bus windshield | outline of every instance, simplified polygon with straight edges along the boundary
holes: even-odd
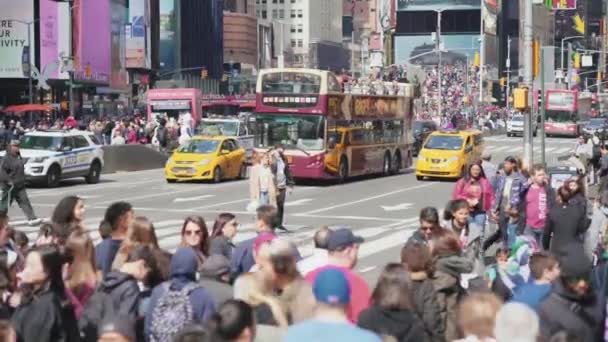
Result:
[[[320,150],[324,149],[324,141],[325,119],[323,116],[311,115],[295,115],[273,114],[260,114],[255,117],[254,127],[255,133],[255,146],[262,148],[272,147],[278,144],[282,144],[287,148],[293,148],[305,150]]]
[[[577,114],[570,111],[556,110],[546,110],[546,117],[547,121],[554,122],[562,123],[571,122],[577,121]]]
[[[201,135],[210,136],[239,136],[239,122],[235,121],[209,121],[203,120],[199,126],[199,130]]]
[[[455,151],[461,149],[463,142],[463,138],[458,136],[433,135],[429,139],[423,148],[429,149],[442,150],[451,150]]]
[[[287,94],[316,94],[320,92],[321,76],[308,73],[298,72],[275,72],[273,73],[269,73],[262,76],[262,92],[266,93]]]

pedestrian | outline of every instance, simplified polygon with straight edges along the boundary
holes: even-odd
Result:
[[[80,338],[73,309],[67,300],[62,276],[63,258],[57,248],[53,246],[44,246],[33,249],[28,255],[23,271],[18,276],[22,284],[29,289],[22,295],[21,302],[12,317],[12,321],[18,341],[28,341],[51,342],[57,341],[74,342],[80,341]]]
[[[51,217],[51,223],[59,225],[64,225],[67,227],[74,227],[80,225],[84,222],[86,210],[84,200],[77,196],[70,195],[65,197],[60,200],[55,208]]]
[[[483,228],[477,224],[475,220],[469,220],[470,206],[470,202],[463,199],[449,201],[446,208],[444,211],[444,218],[446,222],[444,226],[458,235],[465,255],[474,262],[478,261],[481,253],[481,241],[483,234]]]
[[[209,254],[209,233],[204,219],[200,216],[189,216],[184,221],[181,231],[181,247],[190,247],[196,252],[199,268],[200,268]]]
[[[496,316],[494,331],[497,342],[538,342],[540,333],[540,324],[538,316],[534,310],[520,303],[507,303],[501,307]]]
[[[218,307],[226,301],[232,298],[234,290],[230,284],[230,260],[220,254],[211,254],[205,261],[200,269],[200,275],[199,284],[206,289],[214,300],[216,308]]]
[[[317,304],[314,317],[311,319],[290,327],[284,340],[286,342],[304,342],[313,341],[320,342],[347,341],[370,342],[381,342],[381,338],[369,331],[353,326],[347,313],[351,300],[358,296],[351,291],[352,287],[349,283],[348,277],[342,270],[335,268],[329,268],[319,272],[313,283],[313,289]]]
[[[490,152],[488,150],[484,150],[481,157],[482,161],[481,164],[484,174],[492,187],[493,190],[495,186],[495,181],[497,173],[497,167],[491,161],[492,156]]]
[[[250,206],[255,207],[265,205],[277,206],[277,191],[270,163],[270,157],[267,152],[261,154],[259,157],[259,162],[252,167],[250,173],[250,197],[251,201]],[[276,221],[271,224],[275,225]],[[254,210],[256,208],[248,208]]]
[[[358,320],[358,326],[376,333],[383,336],[390,336],[401,342],[407,342],[430,341],[423,324],[421,320],[415,312],[412,298],[411,281],[404,266],[398,263],[389,263],[385,267],[372,294],[372,305],[360,314]]]
[[[313,237],[313,241],[314,247],[311,255],[301,260],[297,263],[297,267],[300,273],[304,275],[311,271],[328,263],[328,245],[329,237],[332,232],[333,231],[326,226],[324,226],[315,232]]]
[[[543,239],[543,232],[549,213],[556,204],[555,192],[547,181],[545,166],[538,164],[533,166],[531,177],[531,184],[528,188],[525,194],[525,198],[524,202],[525,210],[522,210],[526,218],[521,220],[525,222],[524,234],[534,239],[539,247]]]
[[[530,261],[531,281],[515,287],[512,299],[513,302],[517,302],[525,304],[535,310],[537,310],[543,300],[548,297],[552,290],[553,282],[560,276],[560,270],[557,258],[547,252],[537,252],[530,257]]]
[[[286,312],[282,307],[278,299],[273,296],[272,278],[271,280],[268,275],[261,272],[256,273],[247,273],[243,274],[237,278],[234,284],[234,299],[242,300],[251,306],[253,309],[257,324],[267,326],[277,327],[277,333],[289,325]]]
[[[98,281],[97,272],[94,262],[94,248],[93,243],[87,233],[80,231],[75,231],[70,234],[67,240],[65,248],[65,254],[68,262],[64,278],[66,295],[73,307],[75,312],[76,318],[80,318],[88,301],[95,291]]]
[[[463,274],[472,273],[474,265],[472,261],[461,255],[462,250],[459,238],[454,232],[443,228],[433,235],[432,245],[432,253],[434,261],[434,273],[432,278],[436,294],[443,326],[445,326],[445,341],[452,341],[458,337],[457,318],[457,305],[461,296],[464,294],[464,290],[460,284],[460,278]]]
[[[571,193],[570,203],[575,205],[579,205],[583,208],[585,213],[589,212],[588,211],[588,202],[585,189],[586,189],[586,185],[583,176],[577,175],[569,179],[566,183]]]
[[[452,199],[456,200],[461,199],[466,200],[469,204],[471,220],[477,224],[483,231],[485,226],[487,216],[492,210],[494,199],[494,194],[491,183],[487,179],[480,162],[475,162],[470,164],[464,177],[458,180],[454,188]]]
[[[495,323],[497,314],[503,304],[500,298],[491,293],[475,293],[465,297],[458,307],[458,324],[462,333],[463,339],[455,340],[455,342],[491,342],[495,341],[494,336]]]
[[[37,218],[32,207],[26,191],[25,161],[21,156],[19,148],[20,143],[19,140],[11,140],[8,151],[2,159],[0,166],[0,185],[2,193],[0,200],[0,212],[7,214],[12,202],[16,200],[19,206],[27,217],[29,225],[39,225],[43,221]]]
[[[576,245],[566,249],[568,253],[560,260],[561,275],[555,283],[551,294],[542,302],[538,311],[541,323],[541,332],[543,337],[548,338],[561,331],[578,336],[581,341],[588,342],[604,340],[604,322],[605,300],[598,296],[590,285],[591,263],[579,250]]]
[[[171,260],[171,278],[154,289],[152,293],[146,314],[144,332],[150,341],[170,341],[185,325],[193,323],[202,323],[208,320],[216,311],[215,303],[209,293],[197,283],[196,276],[199,265],[199,260],[195,250],[189,247],[180,247],[173,256]]]
[[[116,202],[107,207],[104,217],[104,221],[108,222],[112,228],[111,237],[103,240],[95,247],[95,257],[97,269],[104,275],[110,272],[112,264],[119,249],[123,241],[127,237],[128,228],[132,225],[134,214],[131,204],[124,202]]]
[[[408,271],[411,281],[411,286],[413,302],[415,311],[421,319],[427,334],[432,342],[440,342],[444,341],[444,333],[445,327],[440,316],[440,309],[438,304],[434,287],[432,280],[433,272],[433,261],[430,249],[427,245],[416,243],[412,243],[404,246],[401,252],[401,261]]]
[[[565,185],[558,189],[557,195],[558,197],[558,204],[549,212],[543,232],[543,248],[550,251],[560,259],[564,252],[564,247],[571,244],[575,244],[579,247],[580,253],[584,253],[584,244],[581,238],[588,228],[588,221],[585,210],[582,206],[569,203],[573,192]]]
[[[272,170],[275,180],[277,196],[276,203],[277,201],[277,221],[276,225],[278,229],[285,231],[288,229],[283,225],[284,219],[284,207],[288,188],[292,192],[295,184],[290,170],[289,163],[284,154],[284,145],[276,145],[272,155],[273,162],[272,163]]]
[[[428,244],[429,241],[431,241],[434,233],[441,229],[439,218],[439,214],[436,208],[432,207],[424,207],[420,212],[419,218],[420,228],[413,233],[408,240],[406,244],[417,243]]]
[[[608,224],[608,191],[604,190],[598,194],[593,206],[593,212],[590,224],[584,238],[585,254],[590,260],[606,258],[602,255],[603,245],[601,238],[605,233],[605,228]]]
[[[135,322],[132,317],[121,315],[109,317],[104,321],[100,330],[100,336],[98,342],[137,342],[137,336],[135,328]]]
[[[230,260],[232,257],[232,253],[235,246],[232,241],[236,235],[239,227],[239,223],[237,220],[235,215],[228,213],[221,213],[215,220],[210,238],[209,254],[212,255],[219,254]]]
[[[217,312],[211,318],[208,324],[213,335],[219,340],[229,342],[253,342],[256,336],[256,323],[254,314],[252,309],[246,302],[239,300],[229,300],[219,307]]]
[[[347,317],[353,323],[357,321],[360,313],[368,307],[370,303],[371,293],[366,281],[359,275],[353,271],[357,263],[359,247],[364,241],[362,237],[354,235],[350,229],[344,228],[334,230],[330,235],[328,243],[328,264],[320,267],[312,271],[304,276],[309,283],[314,284],[316,278],[319,273],[327,269],[336,268],[343,272],[346,276],[350,285],[351,297],[347,307]]]

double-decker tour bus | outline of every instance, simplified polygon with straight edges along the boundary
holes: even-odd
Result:
[[[402,168],[412,166],[411,149],[414,140],[412,126],[413,114],[412,103],[414,92],[413,84],[389,84],[395,95],[375,95],[344,93],[336,76],[332,72],[309,69],[267,69],[259,72],[256,89],[255,138],[256,152],[265,152],[278,145],[282,145],[293,175],[297,179],[344,179],[352,176],[381,173],[386,175],[399,172]],[[376,86],[374,92],[379,93]]]
[[[166,117],[175,119],[177,122],[184,115],[190,114],[195,124],[200,120],[201,116],[202,94],[201,90],[190,88],[178,88],[174,89],[150,89],[147,93],[147,108],[149,120],[157,120],[158,117]]]
[[[546,95],[545,108],[546,112],[545,129],[546,136],[565,136],[576,137],[580,135],[582,131],[582,123],[591,117],[591,107],[592,99],[590,94],[581,93],[575,90],[547,90]]]

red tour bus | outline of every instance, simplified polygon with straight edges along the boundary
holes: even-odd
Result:
[[[147,93],[147,107],[149,120],[157,120],[158,117],[166,115],[170,118],[174,118],[177,122],[182,114],[190,113],[194,122],[195,128],[201,117],[202,93],[200,89],[186,88],[177,88],[175,89],[150,89]]]
[[[590,94],[583,94],[575,90],[547,90],[546,95],[545,108],[546,112],[545,121],[545,132],[547,136],[565,136],[576,137],[580,135],[582,131],[582,123],[590,118],[591,112],[592,98]]]
[[[413,111],[412,104],[414,89],[410,84],[392,84],[400,95],[365,95],[344,93],[336,76],[332,72],[310,69],[267,69],[259,72],[256,89],[256,110],[253,126],[255,138],[254,144],[257,152],[263,152],[282,144],[294,178],[301,179],[343,179],[353,176],[368,174],[392,174],[412,165],[411,148],[413,141]]]
[[[237,117],[239,113],[246,112],[253,112],[255,98],[255,94],[249,95],[204,95],[202,101],[203,117],[218,116],[232,116]]]

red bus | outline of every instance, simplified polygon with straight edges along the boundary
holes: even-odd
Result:
[[[254,144],[257,152],[267,151],[277,145],[283,145],[293,176],[299,179],[340,179],[367,174],[392,174],[412,164],[411,148],[413,144],[413,103],[414,87],[409,84],[390,84],[398,95],[369,95],[344,93],[336,76],[332,72],[310,69],[267,69],[259,72],[256,90],[256,109],[253,126],[255,139]]]
[[[565,136],[576,137],[580,135],[582,131],[582,124],[591,117],[592,98],[590,94],[585,94],[575,90],[547,90],[546,95],[545,108],[546,112],[545,121],[545,132],[547,136]]]
[[[202,103],[203,117],[218,116],[231,116],[238,117],[238,114],[242,112],[252,112],[254,107],[255,95],[251,94],[252,95],[204,95],[202,99]]]

